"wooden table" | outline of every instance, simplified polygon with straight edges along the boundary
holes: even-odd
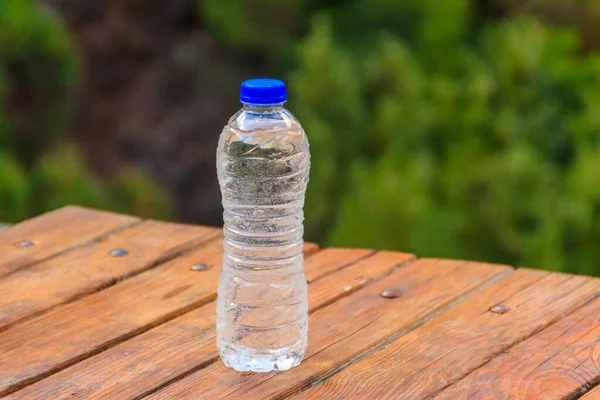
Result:
[[[0,395],[10,399],[265,399],[269,398],[319,399],[600,399],[600,323],[599,279],[491,264],[438,259],[418,259],[410,254],[359,249],[318,249],[316,245],[307,244],[305,268],[309,286],[310,318],[308,354],[300,366],[290,371],[266,374],[236,373],[219,362],[215,346],[215,299],[221,259],[221,229],[160,222],[75,207],[67,207],[9,228],[0,235]]]

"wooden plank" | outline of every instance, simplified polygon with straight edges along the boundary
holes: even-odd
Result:
[[[215,344],[215,303],[210,303],[131,339],[17,392],[8,398],[51,399],[68,397],[83,399],[116,398],[133,398],[142,395],[151,389],[162,385],[177,377],[216,359],[217,355]],[[386,273],[393,269],[400,263],[412,259],[410,255],[397,253],[371,257],[378,266],[371,271],[365,271],[365,264],[370,258],[364,259],[364,253],[351,250],[344,252],[339,249],[326,249],[307,259],[305,267],[307,271],[319,271],[314,268],[323,265],[327,260],[334,265],[352,265],[322,279],[337,277],[336,281],[351,284],[361,275],[374,279],[381,273]],[[318,279],[309,283],[309,303],[311,312],[337,297],[347,292],[341,284],[331,290],[329,299],[312,289],[320,283]],[[318,293],[316,297],[312,293]]]
[[[14,273],[0,280],[0,331],[19,320],[33,315],[99,290],[125,278],[148,269],[221,234],[220,229],[152,221],[145,221],[108,236],[103,240],[74,249],[28,268]],[[110,252],[120,249],[128,252],[122,256],[112,256]]]
[[[222,242],[218,241],[199,250],[190,253],[89,296],[12,327],[0,333],[0,395],[6,394],[99,352],[117,343],[215,299],[222,255]],[[191,270],[193,264],[208,264],[211,268],[199,271]]]
[[[311,300],[319,304],[324,305],[332,303],[340,298],[348,295],[355,291],[360,289],[376,279],[382,277],[391,272],[396,267],[415,260],[414,256],[404,253],[383,251],[375,254],[374,256],[363,258],[358,262],[348,267],[330,274],[324,275],[311,286]],[[357,255],[361,253],[351,250]]]
[[[424,324],[419,328],[396,340],[387,348],[373,353],[348,367],[316,386],[300,394],[298,399],[311,398],[345,399],[351,396],[355,398],[403,398],[420,399],[430,397],[473,371],[513,345],[532,335],[597,294],[600,286],[598,281],[583,277],[521,269]],[[490,311],[493,306],[503,305],[511,310],[503,314]]]
[[[0,395],[8,393],[29,382],[34,381],[109,347],[113,344],[152,327],[215,298],[220,267],[201,271],[194,271],[189,268],[197,262],[213,266],[220,264],[222,256],[222,243],[219,241],[200,249],[79,300],[12,327],[0,334]]]
[[[439,394],[436,399],[509,399],[558,399],[579,397],[591,385],[600,380],[600,325],[597,320],[600,313],[600,299],[596,299],[582,308],[559,320],[544,330],[514,347],[507,353],[501,354],[466,377],[457,382]]]
[[[317,243],[309,242],[305,242],[304,244],[304,248],[303,250],[305,257],[314,254],[320,250],[319,246]]]
[[[579,398],[582,400],[600,400],[600,386],[596,386],[587,393],[581,397]],[[595,382],[595,385],[598,385],[598,382]],[[577,397],[573,398],[576,399]]]
[[[205,398],[210,399],[233,398],[263,399],[284,397],[296,391],[318,377],[335,370],[365,351],[393,336],[409,330],[422,321],[500,274],[509,273],[510,267],[490,266],[478,268],[465,268],[464,263],[455,261],[419,260],[360,290],[323,308],[311,315],[309,323],[309,348],[303,363],[291,371],[263,374],[242,374],[227,368],[219,361],[180,380],[151,395],[147,399],[192,399]],[[403,295],[394,299],[384,298],[380,294],[389,287],[399,290]],[[349,396],[345,398],[369,398]]]
[[[97,238],[116,229],[121,228],[139,221],[139,219],[129,216],[94,210],[73,206],[69,206],[60,209],[15,225],[4,231],[0,232],[0,277],[8,274],[65,251],[72,247]]]
[[[326,253],[320,254],[318,258],[311,260],[311,263],[306,263],[304,267],[306,277],[308,282],[314,281],[322,277],[345,267],[351,263],[353,263],[362,258],[368,257],[376,252],[371,250],[359,249],[328,248]],[[346,260],[346,263],[337,261],[341,256]]]

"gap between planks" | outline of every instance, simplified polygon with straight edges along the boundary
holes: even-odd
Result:
[[[7,387],[5,382],[10,382],[10,376],[0,376],[0,396],[5,395],[46,377],[92,356],[100,353],[118,344],[190,311],[213,301],[216,296],[216,282],[209,281],[200,284],[210,287],[209,291],[188,300],[178,300],[181,304],[164,313],[154,311],[154,318],[147,323],[135,327],[130,326],[128,331],[121,334],[113,334],[112,338],[99,343],[92,348],[77,353],[71,351],[72,355],[64,355],[62,359],[51,365],[46,360],[37,367],[46,369],[39,373],[25,371],[22,365],[20,369],[21,378],[17,378],[17,382],[9,383]],[[186,253],[184,257],[179,257],[127,280],[118,282],[126,286],[142,286],[150,279],[150,284],[158,285],[157,290],[165,290],[164,279],[169,276],[169,271],[176,269],[181,269],[187,273],[195,276],[196,272],[189,272],[189,263],[196,259],[197,254],[211,254],[209,264],[219,264],[222,257],[222,246],[219,242],[223,239],[218,239],[207,246],[203,246],[190,252]],[[57,313],[67,314],[62,317],[69,319],[68,307],[76,307],[80,312],[85,313],[82,307],[91,307],[95,305],[94,300],[101,299],[102,294],[109,296],[111,291],[115,291],[125,297],[131,295],[127,290],[124,294],[122,285],[114,285],[104,290],[94,293],[68,305],[55,309]],[[15,326],[14,329],[20,329],[26,335],[39,336],[38,329],[30,329],[29,325],[43,322],[39,319],[32,319],[27,323]],[[41,316],[52,321],[53,313],[49,312]],[[313,244],[308,244],[309,253],[317,250]],[[158,301],[150,295],[150,297],[146,297],[150,303]],[[121,314],[119,322],[124,324],[128,323]],[[165,299],[171,301],[170,296],[167,292]],[[180,266],[182,258],[187,265]],[[66,326],[73,325],[74,321],[69,321]],[[68,335],[69,331],[63,331],[63,335]],[[83,338],[79,336],[79,342],[83,343]],[[177,279],[181,280],[182,276],[177,275]],[[175,297],[183,297],[175,293]],[[0,367],[4,364],[0,359]],[[12,342],[16,341],[13,334]],[[97,329],[96,334],[102,334]],[[45,362],[48,367],[42,367]],[[13,330],[9,329],[4,332],[10,332]],[[8,340],[5,335],[4,341]],[[201,259],[208,257],[204,255]],[[41,363],[34,362],[33,365]],[[90,339],[94,342],[94,338]]]
[[[220,363],[214,363],[207,368],[178,381],[149,397],[153,399],[178,398],[257,398],[286,397],[300,385],[309,384],[315,375],[319,376],[376,344],[420,321],[427,316],[500,274],[505,272],[507,267],[496,266],[485,268],[460,269],[461,261],[439,260],[440,264],[428,259],[421,259],[406,267],[400,268],[387,277],[331,304],[312,314],[309,324],[309,350],[303,362],[291,372],[243,375],[229,369]],[[275,396],[254,393],[250,395],[245,392],[279,379]],[[387,299],[380,296],[382,291],[391,287],[399,288],[404,294],[397,299]],[[362,335],[367,330],[367,339],[353,340],[356,334]],[[330,362],[327,357],[334,357],[336,362]]]
[[[588,350],[593,353],[594,345],[589,334],[596,337],[600,329],[596,324],[598,312],[600,308],[599,292],[575,306],[568,312],[561,315],[552,323],[502,352],[487,362],[438,392],[436,399],[449,399],[466,397],[483,398],[502,396],[518,399],[547,397],[568,400],[578,399],[600,381],[600,370],[594,363],[593,357],[584,357],[580,363],[579,351]],[[573,359],[578,364],[573,367]]]
[[[358,396],[380,396],[384,399],[392,393],[399,393],[408,398],[427,398],[446,386],[445,382],[457,382],[468,372],[501,353],[509,347],[552,323],[596,294],[599,283],[588,278],[521,269],[483,290],[412,332],[393,342],[386,348],[370,355],[319,384],[302,393],[299,398],[328,395],[328,398],[343,398],[348,394],[346,385],[349,379],[356,383]],[[504,315],[499,315],[489,312],[481,315],[481,311],[503,302],[507,302],[514,310]],[[539,301],[548,306],[539,308]],[[383,374],[383,367],[388,373]]]
[[[140,218],[108,212],[95,210],[77,206],[67,206],[20,223],[0,232],[0,250],[3,254],[3,258],[0,262],[0,278],[10,275],[15,272],[26,269],[40,262],[48,260],[82,246],[102,240],[109,235],[141,222]],[[57,237],[58,241],[68,241],[64,246],[57,245],[47,239],[52,240],[57,227],[70,219],[78,223],[79,232],[75,236],[71,231],[67,235]],[[18,243],[28,241],[34,244],[30,246],[18,247]],[[90,229],[83,229],[86,221],[91,224]],[[79,236],[85,237],[81,242]],[[95,232],[100,230],[100,234]]]
[[[200,317],[204,322],[200,325],[206,328],[203,332],[214,331],[214,321],[209,320],[214,317],[214,307],[206,304],[201,309],[197,309],[183,315],[173,321],[158,326],[154,329],[136,336],[86,360],[21,390],[15,394],[31,399],[55,398],[80,392],[92,386],[92,390],[101,391],[105,394],[110,388],[106,378],[118,375],[123,379],[123,374],[127,375],[131,383],[126,385],[128,391],[139,390],[139,376],[130,377],[138,364],[137,357],[154,360],[164,358],[163,362],[159,362],[152,368],[153,372],[147,379],[156,380],[158,375],[166,375],[164,379],[169,382],[180,379],[181,375],[200,368],[214,361],[217,356],[211,348],[209,359],[197,360],[208,357],[206,353],[198,352],[198,335],[205,335],[193,329],[200,329],[198,323],[193,321]],[[331,292],[333,296],[338,292],[344,292],[346,284],[365,286],[371,280],[360,276],[365,270],[366,262],[371,259],[379,260],[373,268],[374,279],[380,274],[376,271],[383,271],[395,268],[398,263],[407,261],[411,256],[405,254],[383,252],[365,259],[364,254],[368,251],[347,249],[342,251],[353,254],[354,263],[342,262],[349,266],[335,273],[323,275],[320,271],[321,264],[329,258],[327,265],[336,264],[335,259],[340,260],[336,253],[341,253],[340,249],[328,249],[318,253],[307,260],[307,277],[313,290],[308,292],[313,294],[312,309],[319,308],[313,301],[326,301],[324,294]],[[102,379],[102,366],[121,364],[121,373],[112,370]],[[338,276],[343,276],[351,271],[352,280],[335,289],[335,283],[342,285]],[[157,385],[146,387],[136,393],[128,392],[128,398],[142,395],[153,387],[160,386],[162,382]],[[152,342],[160,332],[164,332],[169,344]],[[174,345],[172,335],[165,333],[174,331],[190,337],[177,339]],[[174,362],[184,363],[175,377],[171,376]],[[189,359],[178,360],[170,353],[180,346],[179,354]],[[82,398],[101,398],[100,394],[93,395],[87,391]],[[100,388],[89,380],[100,379],[104,382]],[[135,356],[131,347],[140,349],[143,353]],[[190,343],[194,343],[193,349],[182,351]],[[67,378],[71,372],[80,378],[75,379]],[[147,352],[160,352],[154,357],[148,356]],[[131,354],[126,359],[122,357],[123,352]],[[77,388],[65,387],[72,384],[81,386]],[[181,328],[184,321],[188,321],[185,329]],[[48,390],[62,391],[49,394]],[[210,346],[214,345],[212,337],[209,341]],[[94,370],[88,375],[85,370]],[[157,344],[164,350],[157,350]],[[134,363],[127,367],[129,361]],[[315,280],[320,275],[324,276]]]
[[[427,322],[452,308],[458,304],[482,290],[496,283],[509,274],[515,272],[511,269],[510,269],[485,282],[479,287],[465,294],[439,310],[424,318],[408,328],[397,333],[371,348],[359,354],[344,364],[324,375],[306,385],[306,387],[316,385],[321,382],[338,373],[338,372],[359,361],[373,353],[384,348],[396,340],[420,327]],[[290,394],[292,395],[297,394],[303,390],[298,390],[297,392]]]
[[[398,270],[409,266],[416,262],[417,258],[408,258],[407,261],[399,263],[391,269],[385,271],[362,284],[355,286],[348,290],[341,292],[334,296],[330,296],[329,299],[318,303],[318,305],[309,310],[309,315],[317,312],[343,298],[344,298],[381,280]],[[219,357],[216,356],[156,387],[149,390],[135,397],[134,400],[140,400],[156,393],[176,382],[181,380],[219,361]],[[352,262],[344,264],[342,267],[337,268],[322,275],[316,279],[320,279],[344,270],[345,268],[354,266],[362,261],[373,257],[377,255],[378,251],[371,251],[362,257]]]
[[[98,257],[102,256],[112,247],[118,247],[130,250],[134,247],[139,247],[139,243],[135,244],[124,240],[120,245],[107,243],[110,238],[137,228],[143,228],[146,223],[153,223],[158,228],[167,229],[178,224],[150,221],[141,221],[122,230],[106,235],[104,239],[73,249],[69,252],[38,263],[24,271],[18,271],[0,280],[0,291],[6,295],[0,301],[0,333],[12,327],[40,316],[96,293],[189,253],[210,245],[221,239],[216,230],[212,233],[204,231],[197,232],[189,231],[185,241],[172,243],[172,245],[145,261],[131,254],[114,259],[128,266],[121,274],[117,272],[98,278],[96,283],[81,282],[83,271],[77,271],[59,282],[52,282],[53,275],[48,281],[48,275],[57,272],[56,279],[61,279],[61,269],[73,262],[71,258],[75,257],[79,251],[91,253],[96,251],[95,247],[100,247]],[[19,304],[17,298],[22,290],[33,290],[37,289],[26,285],[36,281],[35,271],[45,276],[45,286],[54,288],[54,283],[61,285],[64,281],[69,287],[62,286],[56,287],[56,292],[46,293],[46,299],[38,299],[37,305],[31,298],[27,298],[27,304],[32,310],[28,313],[23,304]],[[16,289],[18,293],[11,293],[15,301],[3,304],[7,299],[7,294],[11,287]],[[22,316],[10,315],[11,308],[20,312]],[[54,296],[54,303],[48,304],[50,295]],[[84,261],[92,255],[84,254]],[[89,273],[89,265],[86,265],[86,273]],[[3,307],[6,311],[3,318]],[[8,287],[4,292],[3,286]],[[113,261],[108,258],[107,263]],[[70,290],[71,294],[65,295]],[[8,318],[8,322],[2,322]]]
[[[90,244],[95,242],[103,236],[107,235],[109,234],[105,234],[100,237],[93,239],[87,242],[84,242],[67,249],[60,253],[55,254],[58,255],[65,253],[63,252],[69,252],[71,249]],[[120,228],[122,229],[117,228],[116,230],[118,231],[125,228]],[[136,224],[140,222],[138,222],[133,222],[133,224]],[[55,256],[49,256],[49,258],[53,258]],[[333,273],[333,271],[328,273],[329,274]],[[369,354],[364,354],[363,357],[367,355]],[[47,259],[42,259],[45,260]],[[35,262],[38,263],[40,262]],[[27,268],[29,267],[24,267]]]
[[[576,394],[575,396],[567,400],[600,400],[600,382],[598,381],[592,383],[594,384],[589,388],[588,388],[580,394]]]
[[[86,242],[80,244],[66,250],[64,251],[67,252],[71,250],[71,249],[76,248],[82,245],[86,245],[90,243],[93,243],[99,239],[97,238],[86,243]],[[559,318],[561,318],[566,315],[570,314],[578,308],[576,308],[574,309],[562,314]],[[369,355],[370,351],[368,352],[364,352],[366,353],[360,356],[364,357]],[[353,362],[349,363],[346,365],[343,366],[345,367],[359,360],[358,358]],[[323,276],[332,274],[336,271],[332,271],[327,273]],[[577,397],[568,397],[571,398],[579,398],[579,397],[584,394],[577,394]],[[586,303],[592,300],[590,299],[587,300],[582,303]],[[532,335],[532,336],[536,334],[536,332],[535,331]],[[202,368],[199,368],[204,366],[199,366],[198,370],[199,369],[200,369]],[[134,222],[134,224],[140,223],[138,222]],[[48,257],[52,259],[53,256]],[[579,306],[577,307],[579,307],[583,305],[583,304]],[[321,308],[325,306],[323,304],[323,306]],[[425,322],[427,321],[423,321],[423,323]],[[389,341],[393,341],[393,339]],[[492,357],[492,359],[490,361],[494,359]],[[315,383],[317,382],[313,382],[313,384]],[[340,367],[338,370],[341,369]],[[329,375],[330,376],[334,374]],[[591,393],[595,391],[590,392]],[[61,254],[63,253],[58,253]],[[193,370],[192,373],[194,372]]]

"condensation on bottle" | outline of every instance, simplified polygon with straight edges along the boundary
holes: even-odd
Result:
[[[308,315],[307,284],[303,269],[303,208],[306,188],[309,177],[310,160],[308,140],[299,122],[283,105],[287,98],[285,84],[276,79],[252,79],[242,83],[240,97],[243,106],[229,121],[221,133],[217,153],[217,168],[224,210],[224,253],[217,300],[217,342],[219,354],[226,365],[239,371],[267,372],[274,370],[286,370],[299,364],[305,354],[307,343]]]

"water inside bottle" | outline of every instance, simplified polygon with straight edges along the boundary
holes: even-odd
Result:
[[[232,118],[221,134],[217,157],[217,165],[224,206],[224,258],[217,303],[218,311],[217,332],[219,353],[226,365],[240,371],[262,372],[289,369],[300,362],[306,350],[308,321],[307,316],[307,285],[303,270],[303,206],[310,164],[307,138],[299,123],[287,110],[280,107],[255,113],[242,110]]]

